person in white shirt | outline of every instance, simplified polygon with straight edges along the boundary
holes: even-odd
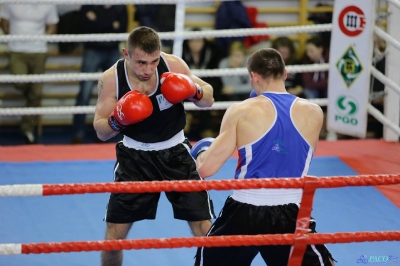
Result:
[[[0,17],[1,17],[0,24],[4,34],[17,35],[34,35],[55,34],[57,31],[57,24],[59,21],[58,11],[55,5],[27,4],[3,4],[1,8]],[[28,74],[43,74],[45,71],[45,66],[48,50],[46,41],[31,40],[33,41],[12,41],[8,43],[10,73],[15,75]],[[41,105],[43,83],[16,83],[15,87],[23,93],[26,99],[26,107],[37,107]],[[38,116],[22,116],[21,128],[24,138],[26,144],[36,143],[35,130],[38,120]]]

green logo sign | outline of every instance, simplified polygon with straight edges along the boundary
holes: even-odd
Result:
[[[338,114],[335,115],[335,121],[340,121],[345,124],[354,125],[354,126],[358,124],[358,119],[353,116],[353,115],[357,113],[358,109],[358,104],[355,98],[347,95],[345,96],[339,96],[336,101],[336,109],[338,113]]]
[[[341,114],[344,115],[353,115],[357,112],[358,108],[358,104],[355,98],[347,95],[348,96],[339,96],[339,97],[336,102],[337,111]]]
[[[347,87],[349,88],[355,80],[360,74],[362,72],[363,68],[360,61],[357,56],[351,44],[344,54],[338,61],[336,65],[336,66],[344,81]]]

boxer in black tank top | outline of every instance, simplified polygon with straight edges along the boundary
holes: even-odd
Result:
[[[116,161],[114,169],[110,169],[110,177],[116,182],[127,182],[189,180],[198,180],[202,179],[197,171],[194,158],[190,155],[191,144],[184,135],[184,129],[186,122],[186,116],[183,101],[189,100],[199,107],[209,107],[214,103],[212,86],[193,75],[185,62],[176,56],[161,52],[161,43],[157,33],[148,27],[137,27],[129,35],[126,48],[121,49],[125,58],[117,61],[115,65],[103,73],[98,83],[98,100],[93,124],[100,140],[107,140],[119,134],[123,134],[123,140],[116,144]],[[155,219],[157,210],[160,193],[111,193],[104,219],[107,223],[106,240],[126,239],[133,222],[148,219]],[[207,191],[203,190],[199,192],[187,192],[183,193],[174,191],[165,193],[173,208],[174,218],[187,221],[192,231],[195,236],[205,236],[211,226],[210,218],[215,218],[212,202]],[[122,251],[102,251],[101,257],[102,265],[122,265]],[[135,115],[142,111],[141,106],[146,106],[146,115],[144,119],[135,120]],[[177,87],[174,82],[181,74],[188,83]],[[171,72],[175,78],[166,77],[162,79],[165,83],[160,85],[161,75],[166,72]],[[177,102],[167,100],[171,96],[180,96]],[[141,101],[132,100],[126,105],[125,99],[135,97]],[[196,97],[191,96],[195,85]],[[162,95],[161,89],[169,88],[167,93],[164,89]],[[183,94],[178,94],[181,88]]]
[[[185,127],[186,121],[186,116],[183,103],[173,105],[168,108],[165,108],[159,104],[160,100],[163,96],[161,93],[159,80],[162,73],[170,71],[164,60],[163,56],[161,56],[159,65],[157,67],[156,73],[158,76],[157,81],[157,89],[151,94],[149,96],[153,105],[153,111],[150,117],[138,123],[130,125],[124,129],[121,133],[135,140],[148,143],[158,142],[167,140],[174,136]],[[126,93],[131,90],[131,88],[127,81],[126,75],[125,60],[122,59],[118,61],[116,68],[118,78],[117,93],[118,100]]]

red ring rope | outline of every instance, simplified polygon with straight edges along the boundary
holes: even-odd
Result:
[[[285,234],[281,235],[264,235],[248,236],[244,235],[238,236],[198,237],[186,238],[182,238],[129,240],[108,240],[98,241],[76,242],[60,242],[40,243],[22,244],[21,249],[21,254],[40,253],[49,253],[72,252],[108,250],[150,249],[194,247],[240,246],[263,245],[294,245],[296,238],[296,234]],[[305,238],[306,244],[317,244],[338,243],[361,242],[386,241],[400,241],[400,231],[385,231],[383,232],[358,232],[352,233],[348,232],[329,234],[308,234]]]
[[[185,192],[207,190],[223,190],[238,189],[261,188],[304,188],[305,178],[278,178],[274,179],[258,179],[236,180],[179,181],[164,181],[142,182],[126,182],[104,183],[64,184],[55,184],[43,185],[43,196],[53,195],[74,194],[113,192],[111,193],[138,193],[151,192],[176,191]],[[400,174],[395,175],[370,175],[326,177],[307,177],[315,180],[319,188],[331,188],[349,186],[371,186],[396,184],[400,183]]]
[[[165,191],[180,191],[221,190],[255,188],[303,188],[303,194],[297,219],[296,230],[295,234],[271,235],[207,237],[160,239],[126,240],[114,240],[79,242],[16,244],[0,244],[0,254],[19,254],[61,252],[72,252],[102,250],[140,249],[159,248],[165,248],[227,246],[270,245],[285,244],[294,246],[288,265],[300,265],[307,245],[312,244],[340,243],[374,241],[391,241],[400,240],[400,231],[343,233],[327,234],[308,234],[309,221],[315,192],[317,188],[328,188],[350,186],[368,186],[396,184],[400,183],[400,175],[366,175],[360,176],[317,177],[265,179],[229,180],[191,181],[168,181],[108,183],[37,185],[16,185],[13,187],[35,186],[36,191],[39,185],[43,188],[42,195],[53,195],[112,192],[127,193],[160,192]],[[0,195],[6,191],[11,186],[0,186]]]

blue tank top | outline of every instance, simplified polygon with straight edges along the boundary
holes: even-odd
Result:
[[[282,177],[301,177],[307,174],[311,160],[313,156],[313,149],[300,133],[293,123],[291,116],[291,109],[297,97],[288,93],[277,93],[267,92],[260,95],[271,100],[276,112],[275,119],[270,129],[262,136],[254,142],[238,148],[239,157],[234,179]]]

